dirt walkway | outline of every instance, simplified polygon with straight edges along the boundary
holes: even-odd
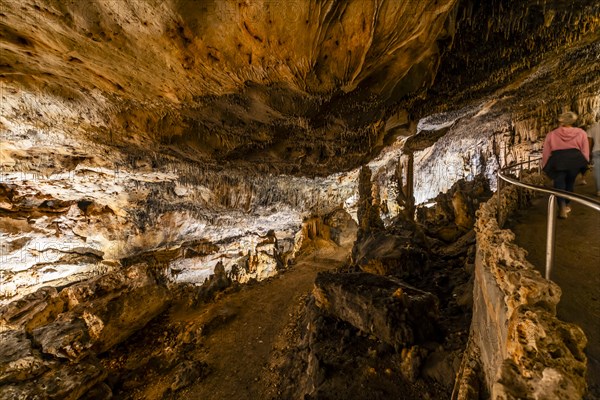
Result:
[[[209,319],[222,321],[212,329],[203,342],[203,359],[208,365],[210,372],[205,379],[177,393],[176,399],[206,399],[217,400],[221,399],[252,400],[261,398],[265,383],[261,381],[262,372],[267,363],[276,338],[286,325],[293,310],[301,296],[312,289],[317,272],[338,267],[345,261],[351,248],[329,245],[299,259],[293,268],[267,281],[247,286],[237,293],[229,294],[195,315],[173,315],[173,320],[191,321]]]
[[[559,319],[577,324],[584,330],[588,339],[587,353],[588,357],[588,383],[590,387],[589,399],[600,399],[600,213],[582,205],[572,204],[572,211],[566,220],[557,219],[556,240],[556,257],[551,279],[562,288],[562,296],[558,308]],[[533,207],[522,211],[506,226],[515,232],[517,244],[526,249],[529,253],[528,258],[544,275],[547,207],[547,196],[535,199]],[[595,191],[592,176],[587,176],[588,185],[575,187],[576,193],[594,197]]]

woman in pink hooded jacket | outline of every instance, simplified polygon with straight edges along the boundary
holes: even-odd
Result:
[[[576,176],[586,167],[589,160],[589,144],[585,130],[571,126],[577,121],[577,114],[571,112],[567,112],[560,115],[558,120],[560,126],[547,134],[543,147],[542,166],[544,171],[549,177],[553,179],[554,188],[573,192]],[[570,210],[568,206],[569,200],[558,197],[559,209],[559,218],[567,218],[567,215]]]

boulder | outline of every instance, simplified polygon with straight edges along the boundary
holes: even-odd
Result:
[[[64,289],[60,292],[60,296],[64,301],[69,309],[73,309],[78,305],[100,300],[106,302],[112,299],[120,296],[124,293],[139,288],[154,285],[156,285],[156,281],[148,272],[148,265],[140,263],[121,270],[102,275],[96,278],[75,284]]]
[[[401,278],[405,278],[408,276],[421,276],[428,268],[428,263],[429,259],[427,253],[421,248],[412,244],[412,232],[407,231],[404,236],[382,232],[374,233],[360,241],[356,241],[353,251],[354,262],[365,272],[386,275],[391,275]]]
[[[393,346],[397,349],[407,347],[434,339],[436,335],[436,322],[438,315],[438,300],[433,294],[419,290],[393,278],[365,273],[340,273],[322,272],[317,276],[313,293],[317,306],[328,313],[351,324],[362,331],[373,335],[380,340]]]
[[[0,400],[16,400],[27,399],[32,398],[31,394],[33,390],[32,387],[33,387],[32,383],[27,385],[9,385],[0,387]]]
[[[61,314],[55,321],[47,325],[34,329],[32,333],[34,343],[41,348],[42,352],[60,358],[66,358],[72,360],[78,360],[86,356],[93,343],[88,331],[88,327],[83,319],[79,318],[76,314],[70,312]]]
[[[99,383],[92,388],[85,394],[84,398],[87,400],[109,400],[113,398],[113,393],[111,389],[107,384],[103,383]]]
[[[132,334],[145,326],[148,322],[166,309],[170,298],[167,289],[162,286],[155,285],[137,289],[107,303],[105,308],[92,309],[93,313],[83,314],[89,329],[96,342],[95,349],[99,354],[128,338]]]
[[[471,203],[473,199],[469,199],[465,193],[459,189],[452,195],[451,201],[454,213],[454,223],[460,228],[465,230],[469,230],[473,228],[475,212]]]
[[[197,361],[184,361],[176,366],[174,370],[174,378],[170,388],[172,391],[176,391],[190,385],[199,380],[206,375],[207,371],[207,366],[205,363]]]
[[[18,385],[10,385],[1,387],[0,392],[0,400],[42,399],[55,400],[75,400],[80,398],[93,387],[108,377],[106,371],[100,367],[89,363],[81,363],[79,364],[63,364],[58,368],[52,370],[46,373],[33,382],[29,382]]]
[[[144,326],[153,318],[165,309],[169,300],[168,290],[158,283],[148,270],[146,264],[138,264],[123,270],[112,272],[85,282],[78,283],[61,291],[59,297],[69,311],[62,313],[51,322],[32,330],[33,341],[47,354],[75,361],[83,358],[92,352],[101,353],[119,343]]]
[[[61,314],[55,321],[42,327],[36,328],[33,332],[33,339],[41,348],[43,352],[61,358],[67,358],[71,360],[77,360],[81,359],[91,352],[101,353],[121,342],[135,332],[143,327],[153,318],[162,312],[168,304],[169,296],[166,288],[155,284],[150,286],[142,287],[123,293],[118,297],[109,296],[105,299],[101,299],[87,304],[82,304],[72,311]]]
[[[41,376],[35,383],[34,389],[41,398],[68,400],[73,400],[78,399],[98,383],[103,381],[107,376],[106,371],[99,366],[91,363],[74,364],[64,365]]]

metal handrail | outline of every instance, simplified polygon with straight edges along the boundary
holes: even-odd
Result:
[[[546,252],[546,261],[545,278],[550,281],[550,276],[553,265],[554,257],[555,236],[556,224],[556,197],[559,196],[584,205],[600,212],[600,201],[588,197],[565,191],[532,184],[524,183],[516,179],[509,177],[503,173],[526,164],[530,166],[532,162],[539,162],[542,158],[537,158],[508,166],[499,170],[497,173],[498,179],[497,184],[498,206],[497,213],[500,214],[501,204],[501,182],[504,181],[513,185],[535,191],[549,194],[547,225]]]

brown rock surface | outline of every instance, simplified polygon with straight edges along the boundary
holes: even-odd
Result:
[[[503,361],[498,383],[494,388],[492,396],[501,398],[516,398],[532,396],[541,399],[549,398],[572,399],[580,399],[582,392],[582,388],[586,387],[585,377],[586,371],[586,357],[584,351],[587,341],[583,332],[580,327],[557,320],[555,316],[542,309],[530,309],[525,306],[509,321],[507,346],[510,359]]]
[[[585,350],[587,357],[587,375],[588,391],[584,399],[594,400],[600,397],[600,275],[596,273],[600,260],[600,243],[597,239],[600,235],[600,213],[590,208],[576,206],[566,221],[559,221],[556,232],[556,244],[554,264],[551,273],[551,279],[561,287],[561,299],[557,307],[557,315],[561,320],[575,324],[583,329],[588,341]],[[509,218],[508,226],[515,234],[516,243],[528,251],[527,257],[543,274],[545,268],[546,246],[546,235],[531,234],[534,232],[545,231],[547,220],[547,196],[533,198],[531,205],[520,209]],[[590,173],[587,177],[588,185],[577,185],[575,189],[576,193],[593,197],[597,191]]]
[[[5,400],[26,399],[75,400],[80,398],[91,388],[106,378],[106,373],[102,368],[86,362],[77,364],[63,365],[54,368],[32,381],[19,385],[10,385],[2,386],[0,392],[0,399]]]
[[[92,303],[99,301],[108,302],[111,300],[131,291],[148,286],[156,285],[156,281],[149,273],[147,265],[139,264],[117,271],[80,283],[75,284],[64,289],[60,292],[60,296],[66,303],[67,309],[71,310],[76,309],[78,305]]]
[[[345,3],[284,2],[190,1],[159,3],[143,0],[131,0],[116,2],[88,1],[85,5],[54,0],[37,0],[26,5],[9,2],[3,6],[3,78],[18,86],[32,91],[49,83],[48,91],[58,96],[84,102],[99,93],[105,94],[116,107],[104,121],[120,134],[114,136],[101,133],[103,139],[129,142],[127,130],[141,132],[150,142],[167,144],[186,157],[209,160],[268,160],[292,167],[297,161],[325,174],[328,165],[354,166],[385,136],[381,103],[389,102],[432,82],[440,52],[437,39],[453,34],[447,19],[456,1],[365,2],[356,0]],[[353,141],[364,143],[365,147],[352,150],[345,145]],[[344,132],[353,133],[342,142],[336,138]],[[313,143],[312,134],[321,136],[320,143]],[[253,155],[253,150],[262,150],[260,155]],[[370,117],[356,115],[359,110]]]
[[[39,355],[32,347],[31,342],[23,331],[9,330],[0,333],[0,385],[21,381],[32,378],[39,375],[45,371],[47,367],[42,359]]]
[[[436,322],[438,310],[438,301],[435,296],[405,284],[395,279],[366,273],[337,274],[333,273],[320,273],[315,280],[315,288],[313,292],[317,306],[334,316],[348,322],[366,333],[372,334],[381,340],[399,349],[433,339],[436,333]]]
[[[586,389],[585,375],[586,359],[583,350],[586,340],[580,328],[556,319],[556,305],[560,299],[561,289],[553,282],[543,279],[540,274],[526,259],[526,252],[514,244],[514,235],[511,231],[499,229],[497,218],[498,199],[492,199],[481,206],[476,223],[477,243],[473,314],[470,346],[478,349],[485,384],[492,396],[503,399],[526,398],[552,398],[581,399]],[[517,188],[511,187],[503,190],[502,217],[506,217],[509,211],[519,206],[518,199],[527,199],[517,195]],[[529,180],[539,179],[533,175]]]
[[[163,153],[219,166],[231,163],[252,167],[259,162],[272,170],[324,174],[361,165],[412,123],[415,114],[461,107],[498,89],[507,98],[488,106],[509,114],[518,109],[516,130],[525,137],[524,127],[534,125],[532,113],[545,120],[534,128],[536,132],[549,124],[536,97],[543,86],[547,108],[557,109],[570,100],[553,72],[585,94],[595,93],[597,67],[590,63],[576,66],[591,79],[578,80],[571,61],[595,56],[592,44],[597,38],[598,5],[594,0],[517,3],[506,0],[492,3],[446,0],[314,2],[308,1],[180,1],[157,3],[147,0],[89,1],[84,5],[53,0],[33,0],[24,5],[11,1],[3,3],[2,55],[1,77],[10,89],[4,96],[24,100],[40,92],[63,103],[70,111],[60,125],[80,128],[98,141],[122,145],[121,150],[136,157],[135,150]],[[565,47],[580,53],[544,70],[545,56],[562,57]],[[55,126],[56,113],[35,108],[39,115],[30,115],[42,125]],[[21,152],[6,150],[6,160],[15,166]],[[136,167],[153,167],[151,159],[136,159]],[[429,145],[445,133],[433,128],[433,138]],[[521,89],[524,94],[516,99],[515,89]],[[399,114],[406,115],[399,124]]]
[[[0,9],[0,170],[0,302],[35,293],[0,311],[0,328],[24,328],[49,356],[79,360],[114,346],[162,311],[170,296],[164,284],[146,270],[124,269],[142,259],[172,284],[200,284],[212,275],[207,284],[218,290],[234,275],[242,282],[271,277],[296,254],[301,221],[343,208],[352,215],[358,172],[317,178],[364,164],[399,136],[417,134],[407,147],[411,152],[410,180],[395,179],[400,187],[385,193],[387,182],[376,170],[401,154],[391,152],[364,169],[359,187],[363,198],[358,217],[362,237],[383,229],[394,216],[381,219],[378,211],[392,209],[382,194],[404,192],[403,182],[414,182],[414,193],[406,191],[405,210],[448,190],[458,179],[492,178],[498,166],[525,159],[538,148],[558,113],[568,107],[581,114],[598,109],[600,76],[600,6],[597,0],[515,1],[428,0],[382,1],[94,0],[84,1],[32,0],[2,2]],[[521,354],[526,348],[498,345],[508,335],[507,319],[522,327],[539,317],[541,326],[552,320],[560,290],[540,280],[510,241],[510,235],[497,232],[488,209],[477,224],[481,234],[491,235],[477,258],[489,269],[476,268],[475,326],[481,335],[487,380],[502,366],[506,379],[515,382],[510,371],[533,375],[527,362],[510,358],[494,346]],[[354,252],[361,268],[382,274],[419,275],[421,249],[406,246],[418,233],[373,235]],[[426,229],[438,255],[459,265],[463,249],[442,244],[458,241],[473,224],[472,211],[478,206],[460,192],[453,197],[438,198],[433,217],[444,221]],[[102,379],[104,373],[85,362],[78,371],[61,359],[62,366],[44,375],[50,397],[75,398]],[[359,305],[374,301],[365,290],[333,284],[321,293],[321,301],[342,294],[356,312],[345,315],[369,333],[372,326]],[[384,307],[376,313],[378,334],[393,342],[408,342],[414,331],[396,337],[384,320],[394,313]],[[388,301],[422,309],[423,304],[389,294],[394,285],[379,287],[382,305]],[[453,295],[447,273],[440,273],[427,283],[445,296]],[[415,347],[402,358],[407,371],[416,371],[422,358]],[[17,397],[17,391],[40,390],[27,383],[3,387],[2,396]],[[568,378],[548,370],[538,381],[550,387]],[[326,370],[315,356],[312,370],[317,382]],[[564,384],[578,394],[581,389],[577,378]],[[545,310],[541,315],[522,313],[523,306]],[[568,361],[564,371],[578,373],[578,362]],[[71,374],[82,382],[80,388],[60,374]],[[59,295],[44,286],[68,287]],[[575,331],[557,338],[578,337]],[[376,286],[386,278],[370,278]],[[528,337],[538,339],[535,329]]]
[[[0,326],[13,326],[24,327],[29,332],[38,327],[46,324],[55,319],[57,315],[64,311],[64,301],[59,297],[56,289],[52,287],[44,287],[20,299],[10,303],[0,308]]]
[[[291,177],[325,175],[359,166],[391,143],[400,135],[422,134],[414,147],[415,199],[420,203],[448,189],[457,180],[483,173],[490,178],[498,165],[526,158],[529,151],[538,149],[545,130],[567,104],[581,114],[597,107],[598,63],[585,61],[597,59],[599,8],[596,1],[515,2],[395,1],[295,2],[177,1],[160,4],[149,0],[92,1],[86,6],[54,0],[31,0],[26,4],[3,2],[0,49],[4,58],[0,70],[3,87],[1,106],[2,222],[7,262],[1,265],[0,301],[4,302],[44,286],[62,286],[113,270],[117,260],[200,239],[219,246],[215,252],[194,260],[176,260],[170,266],[174,280],[200,283],[211,274],[221,254],[227,271],[242,262],[239,253],[256,252],[255,240],[273,228],[286,258],[293,255],[295,233],[304,218],[333,211],[343,204],[351,208],[356,176],[294,181]],[[272,276],[273,268],[256,268],[256,273],[243,275],[244,281]],[[437,232],[448,242],[458,237],[462,227]],[[382,193],[372,196],[383,210],[394,209]],[[273,256],[261,253],[259,263],[277,264]],[[372,166],[380,191],[388,187]]]
[[[166,308],[169,298],[168,290],[156,282],[145,265],[137,265],[121,271],[114,272],[92,280],[74,285],[61,291],[60,296],[65,299],[70,311],[60,314],[55,321],[33,330],[33,340],[41,347],[43,352],[57,357],[78,360],[88,355],[92,350],[96,353],[101,353],[116,345],[141,328]]]
[[[64,358],[77,361],[89,354],[90,348],[93,344],[91,336],[85,321],[72,313],[64,313],[59,316],[58,319],[47,325],[35,329],[32,333],[33,339],[37,346],[39,346],[44,353],[52,355],[59,358]]]

